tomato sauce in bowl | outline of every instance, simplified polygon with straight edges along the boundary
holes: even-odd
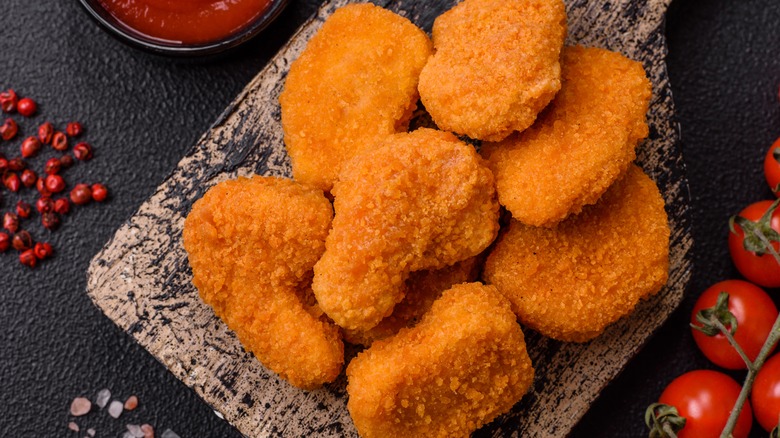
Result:
[[[116,36],[130,44],[159,53],[179,55],[206,54],[219,52],[247,40],[259,32],[278,15],[286,4],[288,0],[80,0],[88,12],[103,26]]]
[[[98,0],[98,3],[120,22],[134,31],[151,39],[184,44],[200,44],[216,41],[233,35],[257,19],[269,6],[271,0]]]

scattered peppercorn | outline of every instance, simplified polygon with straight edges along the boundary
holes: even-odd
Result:
[[[55,175],[47,175],[45,179],[45,186],[48,191],[52,193],[58,193],[62,192],[65,188],[65,183],[63,178],[59,175],[53,174]]]
[[[20,149],[22,157],[29,158],[35,156],[40,150],[42,145],[40,141],[37,137],[30,136],[25,139],[22,143]]]
[[[52,157],[45,163],[44,170],[46,174],[51,175],[57,174],[60,172],[62,165],[60,159],[56,158],[57,157]]]
[[[34,248],[33,248],[35,256],[40,260],[47,259],[53,255],[53,250],[52,246],[48,243],[44,242],[42,243],[40,242],[35,244]]]
[[[36,202],[36,210],[41,214],[53,211],[55,208],[55,204],[50,197],[40,197]]]
[[[73,150],[73,154],[75,158],[82,161],[86,161],[92,159],[92,149],[90,145],[84,142],[80,142],[74,146]]]
[[[19,226],[19,222],[18,218],[16,214],[10,212],[6,212],[3,217],[3,228],[11,233],[17,233]]]
[[[51,192],[46,188],[45,183],[45,179],[41,177],[39,177],[36,182],[36,188],[39,193],[42,197],[49,197],[51,196]]]
[[[32,208],[31,205],[21,200],[19,200],[16,205],[16,213],[18,217],[24,219],[29,218],[32,212]]]
[[[41,222],[44,227],[51,230],[58,228],[61,224],[62,216],[70,212],[72,203],[78,205],[88,204],[93,200],[103,203],[108,197],[108,190],[105,185],[98,183],[90,185],[78,183],[68,195],[52,200],[52,193],[63,193],[68,185],[61,173],[75,164],[75,160],[86,161],[93,157],[93,148],[87,142],[78,142],[73,148],[73,152],[67,153],[70,148],[69,139],[84,136],[84,126],[76,121],[68,122],[63,131],[56,131],[54,123],[47,121],[38,125],[36,135],[23,138],[19,145],[20,157],[9,158],[0,153],[0,189],[4,188],[17,193],[24,187],[36,189],[40,196],[34,204],[35,210],[40,212]],[[29,203],[19,199],[12,211],[5,213],[2,217],[2,225],[6,232],[0,232],[0,253],[12,247],[18,250],[21,264],[34,268],[38,260],[49,258],[54,253],[50,243],[35,242],[29,232],[20,228],[20,222],[30,218],[34,213],[33,208]],[[32,117],[39,111],[38,105],[33,99],[26,97],[20,99],[14,91],[10,90],[0,91],[0,108],[7,113],[17,112],[23,117]],[[46,160],[40,176],[28,166],[26,159],[32,158],[41,153],[45,144],[51,145],[53,149],[63,153],[58,157],[51,157]],[[21,128],[15,119],[9,117],[4,120],[0,119],[0,138],[6,141],[14,140],[20,134]],[[0,202],[2,202],[2,190],[0,190]],[[28,123],[18,118],[21,123]]]
[[[18,124],[12,119],[8,117],[0,128],[0,136],[3,140],[8,141],[12,140],[16,135],[18,131]]]
[[[38,139],[44,144],[51,144],[54,134],[54,128],[51,122],[46,122],[39,126],[38,131]]]
[[[74,160],[72,156],[68,154],[64,154],[60,159],[60,161],[62,168],[63,169],[67,169],[71,167],[75,164]]]
[[[68,214],[70,210],[70,203],[67,198],[60,198],[54,201],[54,206],[53,208],[55,212],[59,214],[64,215]]]
[[[0,106],[3,112],[7,113],[11,113],[17,110],[18,98],[16,93],[11,89],[0,93]]]
[[[20,251],[25,251],[32,248],[33,244],[31,234],[25,230],[22,230],[16,233],[15,233],[12,239],[12,246],[15,250]]]
[[[23,98],[18,101],[17,106],[17,110],[22,116],[27,117],[32,117],[37,111],[37,105],[35,101],[29,98]]]
[[[8,165],[9,170],[18,172],[24,170],[27,166],[25,162],[20,158],[16,157],[9,160]]]
[[[20,178],[22,183],[26,187],[32,187],[36,184],[38,177],[36,173],[30,169],[25,169],[22,173]]]
[[[73,203],[77,205],[83,205],[89,203],[92,199],[92,193],[91,189],[88,185],[84,184],[78,184],[70,191],[70,198]]]
[[[83,133],[83,129],[82,125],[78,122],[71,122],[67,124],[66,131],[67,135],[74,138],[79,136]]]
[[[58,131],[54,133],[51,144],[54,149],[60,151],[66,151],[68,148],[68,143],[67,136],[63,133]]]
[[[7,251],[10,247],[10,240],[11,240],[8,234],[3,232],[0,232],[0,253]]]
[[[108,195],[108,191],[105,185],[98,183],[91,185],[92,198],[96,201],[101,202],[105,201]]]
[[[53,230],[59,227],[60,223],[60,218],[57,214],[52,211],[41,214],[42,224],[47,229]]]
[[[9,171],[5,171],[3,177],[3,183],[5,187],[9,190],[13,192],[18,192],[21,185],[21,181],[19,177],[16,173]]]
[[[31,268],[35,267],[37,263],[37,258],[35,255],[34,250],[30,249],[25,251],[20,254],[19,259],[20,263]]]

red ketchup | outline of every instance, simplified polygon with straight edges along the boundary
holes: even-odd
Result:
[[[114,17],[128,28],[144,37],[161,42],[184,44],[200,44],[218,41],[236,33],[259,17],[270,6],[271,0],[99,0],[100,4]]]

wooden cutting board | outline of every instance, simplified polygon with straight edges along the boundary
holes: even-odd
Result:
[[[238,176],[251,174],[290,175],[290,164],[284,148],[278,99],[288,68],[327,16],[350,0],[335,0],[324,5],[253,80],[178,165],[175,171],[121,228],[93,260],[89,269],[88,294],[100,309],[246,436],[357,437],[346,410],[345,376],[322,389],[309,393],[296,389],[266,370],[252,355],[245,352],[232,332],[201,302],[191,282],[191,273],[181,241],[182,224],[192,205],[212,184]],[[666,200],[671,228],[671,267],[668,286],[650,300],[641,303],[630,317],[620,320],[597,339],[584,345],[556,342],[525,330],[537,377],[530,393],[509,412],[478,432],[476,436],[512,436],[547,437],[567,435],[605,385],[613,379],[648,338],[680,303],[691,273],[688,191],[664,58],[666,54],[662,22],[669,0],[567,0],[569,23],[568,43],[603,47],[620,52],[643,63],[655,88],[649,114],[650,136],[639,148],[638,162],[658,184]],[[430,33],[433,20],[457,1],[388,0],[375,3],[400,13]]]

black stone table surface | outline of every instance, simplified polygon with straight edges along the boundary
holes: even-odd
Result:
[[[83,437],[85,428],[94,427],[99,437],[121,436],[126,424],[150,423],[159,433],[169,428],[183,437],[240,437],[238,432],[214,414],[209,407],[99,311],[85,294],[86,269],[90,259],[171,171],[182,156],[303,21],[318,8],[320,0],[293,0],[277,22],[246,46],[218,59],[191,61],[162,58],[131,49],[110,37],[89,19],[76,0],[3,0],[0,6],[0,89],[12,88],[39,101],[39,116],[21,122],[23,134],[31,134],[46,119],[61,125],[75,119],[87,126],[84,139],[95,146],[95,159],[66,171],[69,182],[104,182],[112,192],[109,202],[76,209],[66,217],[60,230],[51,234],[35,224],[31,229],[35,238],[52,242],[57,256],[32,271],[21,266],[13,253],[0,254],[0,435],[7,437]],[[678,375],[693,369],[714,368],[697,350],[686,324],[697,295],[714,282],[739,277],[730,260],[726,244],[728,217],[754,201],[772,198],[761,171],[765,151],[780,133],[780,104],[777,97],[780,80],[780,3],[775,0],[673,0],[667,18],[668,64],[690,184],[694,245],[693,281],[682,305],[619,376],[605,390],[572,434],[577,437],[646,437],[642,416],[646,405],[656,400],[665,385]],[[81,435],[67,430],[69,403],[76,396],[92,397],[105,387],[122,400],[134,394],[141,400],[138,408],[117,420],[97,411],[79,420]],[[18,199],[4,190],[0,211],[9,211]],[[0,153],[15,154],[8,145],[0,144]],[[756,423],[751,437],[765,436]],[[39,169],[44,158],[32,160]]]

